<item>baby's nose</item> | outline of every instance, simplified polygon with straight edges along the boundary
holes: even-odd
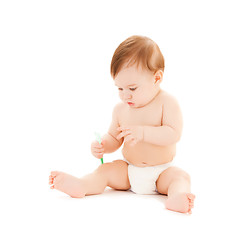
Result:
[[[132,98],[132,95],[130,94],[125,94],[124,98],[127,100]]]

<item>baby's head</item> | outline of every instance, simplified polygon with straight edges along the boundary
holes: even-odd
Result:
[[[164,59],[162,54],[158,46],[154,41],[147,37],[141,36],[132,36],[127,39],[121,43],[115,51],[111,63],[111,73],[113,80],[123,67],[129,67],[135,65],[144,69],[150,71],[155,74],[159,70],[164,71]]]
[[[140,36],[132,36],[127,39],[121,43],[115,51],[111,63],[111,74],[119,90],[119,95],[123,102],[127,103],[132,107],[140,107],[144,106],[150,102],[156,95],[159,91],[164,69],[164,59],[162,54],[157,44],[152,40],[146,37]]]

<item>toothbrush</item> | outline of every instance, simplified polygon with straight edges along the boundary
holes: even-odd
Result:
[[[94,135],[95,133],[96,139],[99,143],[100,145],[101,143],[101,137],[99,133],[95,132]],[[101,164],[103,164],[103,156],[101,159]]]

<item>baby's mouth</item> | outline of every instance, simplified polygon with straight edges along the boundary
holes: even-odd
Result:
[[[135,104],[131,102],[126,103],[130,106],[133,106]]]

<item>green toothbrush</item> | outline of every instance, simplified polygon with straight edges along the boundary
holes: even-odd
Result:
[[[100,145],[101,143],[101,137],[99,133],[95,132],[94,135],[95,133],[96,139],[99,143]],[[101,164],[103,164],[103,156],[101,159]]]

